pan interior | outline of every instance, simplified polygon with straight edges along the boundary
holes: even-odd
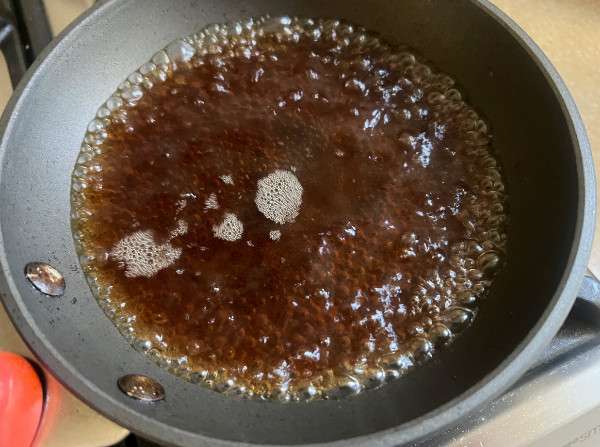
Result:
[[[459,396],[486,377],[513,352],[549,308],[564,272],[575,235],[578,198],[577,156],[567,120],[553,86],[530,55],[508,30],[474,2],[417,1],[393,2],[382,1],[278,2],[259,0],[252,2],[225,1],[219,2],[136,0],[107,2],[62,39],[24,87],[2,139],[2,175],[0,180],[1,226],[3,245],[2,263],[13,295],[2,298],[29,344],[60,377],[97,408],[135,430],[172,443],[217,445],[204,437],[233,441],[286,444],[328,442],[370,434],[403,425],[395,440],[399,443],[411,440],[429,429],[426,421],[410,422]],[[346,401],[325,401],[288,405],[235,400],[197,387],[167,373],[136,352],[121,337],[97,305],[78,266],[69,224],[70,175],[84,131],[83,117],[89,117],[122,79],[163,45],[201,25],[263,14],[339,17],[377,31],[388,41],[405,43],[429,57],[435,65],[458,80],[470,103],[476,104],[491,125],[496,150],[502,162],[511,203],[508,261],[473,326],[450,348],[417,371],[396,382]],[[66,276],[67,295],[52,301],[33,291],[22,275],[24,266],[31,261],[48,261]],[[155,405],[141,405],[121,394],[116,385],[117,379],[127,373],[143,373],[158,379],[165,389],[168,399]]]
[[[450,77],[433,69],[405,49],[392,47],[369,31],[335,19],[264,17],[213,26],[168,45],[128,78],[99,110],[88,128],[73,176],[71,215],[75,239],[90,286],[109,317],[132,344],[177,375],[232,395],[284,401],[343,397],[393,381],[449,343],[469,324],[500,266],[506,242],[506,199],[498,163],[491,151],[487,125],[463,99]]]

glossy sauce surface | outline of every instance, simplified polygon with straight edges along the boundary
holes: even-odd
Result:
[[[306,21],[287,19],[258,20],[238,33],[235,26],[206,30],[206,39],[189,40],[197,47],[194,57],[181,56],[186,43],[165,67],[164,76],[148,74],[142,97],[116,108],[85,138],[95,152],[76,167],[74,181],[74,230],[96,291],[113,305],[113,317],[158,357],[183,375],[196,373],[211,386],[266,397],[329,396],[330,390],[360,390],[370,381],[381,382],[451,339],[456,328],[474,316],[474,302],[486,289],[501,258],[504,239],[503,185],[489,147],[486,126],[464,102],[448,76],[435,74],[410,54],[380,42],[376,37],[336,21]],[[274,199],[261,206],[261,184]]]

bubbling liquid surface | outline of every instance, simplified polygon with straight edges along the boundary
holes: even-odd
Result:
[[[381,41],[377,36],[341,21],[265,17],[226,25],[214,25],[166,47],[125,81],[91,121],[73,174],[72,213],[74,236],[90,286],[108,315],[132,344],[175,373],[227,393],[285,400],[341,397],[395,378],[448,342],[475,316],[477,300],[484,295],[502,261],[506,237],[505,192],[485,123],[462,99],[451,78],[435,72],[410,53]]]

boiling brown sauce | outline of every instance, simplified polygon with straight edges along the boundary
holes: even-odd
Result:
[[[308,387],[325,392],[353,380],[361,386],[369,377],[388,373],[391,358],[411,362],[420,354],[429,355],[435,343],[448,341],[457,323],[473,315],[472,303],[486,290],[504,245],[503,187],[494,159],[490,154],[485,125],[462,100],[447,76],[434,74],[410,55],[345,25],[322,21],[307,25],[295,21],[299,38],[278,28],[254,36],[255,44],[243,44],[232,33],[215,54],[197,55],[164,70],[166,81],[150,74],[141,99],[116,109],[102,121],[100,142],[87,138],[97,153],[81,162],[74,181],[75,234],[88,260],[85,268],[121,319],[156,355],[167,358],[189,373],[195,371],[215,386],[235,383],[245,393],[298,392]],[[256,209],[258,181],[279,170],[296,179],[302,187],[301,204],[294,221],[278,224]],[[135,276],[115,250],[121,240],[139,232],[172,253],[167,266],[145,276]],[[243,226],[242,236],[227,240],[214,236],[228,214]]]

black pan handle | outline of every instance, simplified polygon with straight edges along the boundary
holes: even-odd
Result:
[[[578,317],[595,325],[600,325],[600,281],[591,275],[585,275],[581,285],[578,297],[573,308],[573,311]]]
[[[16,27],[14,17],[3,9],[0,9],[0,48],[5,58],[13,87],[16,86],[27,70],[27,65],[23,51],[20,37]]]
[[[567,319],[552,341],[546,348],[538,360],[533,363],[532,369],[542,364],[550,362],[560,358],[567,353],[576,351],[590,345],[597,345],[599,340],[598,336],[600,327],[600,282],[590,274],[584,275],[584,277],[576,300]]]

